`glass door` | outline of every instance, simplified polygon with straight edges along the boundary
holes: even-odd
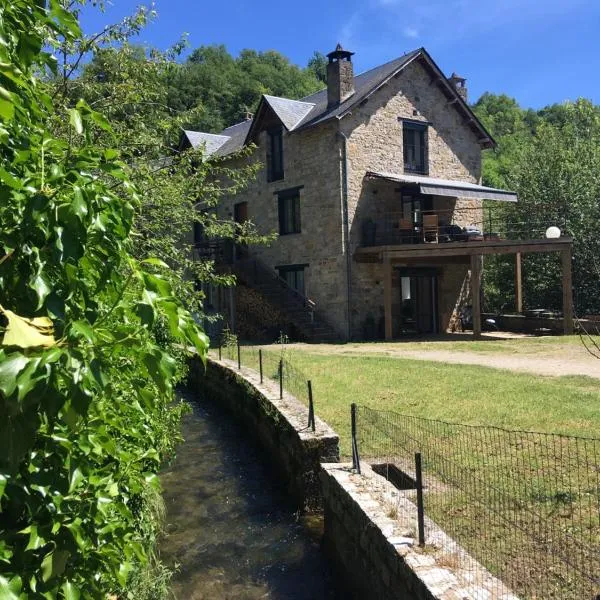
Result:
[[[433,334],[438,332],[437,299],[437,275],[433,269],[400,269],[400,292],[401,296],[400,311],[400,335],[406,335]]]

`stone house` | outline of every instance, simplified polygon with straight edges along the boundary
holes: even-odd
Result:
[[[480,332],[479,285],[482,255],[534,251],[567,251],[565,240],[538,240],[526,247],[484,234],[482,200],[517,201],[515,193],[481,186],[481,151],[496,144],[467,104],[465,80],[457,75],[446,77],[423,47],[359,75],[353,73],[352,53],[338,46],[328,57],[326,88],[300,100],[263,96],[254,116],[217,134],[185,131],[185,145],[204,148],[207,154],[226,158],[231,167],[243,161],[259,161],[262,165],[255,182],[220,206],[221,216],[239,221],[250,219],[264,232],[275,231],[280,235],[272,245],[237,249],[233,269],[246,284],[265,292],[268,300],[297,320],[305,338],[372,339],[453,330],[463,304],[472,305],[474,333]],[[256,146],[251,155],[241,158],[236,152],[252,143]]]

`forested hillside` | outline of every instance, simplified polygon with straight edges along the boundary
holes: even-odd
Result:
[[[199,114],[187,124],[190,128],[210,132],[217,132],[230,125],[243,119],[246,112],[255,109],[262,94],[295,98],[301,98],[323,87],[326,58],[316,52],[305,69],[300,68],[276,51],[259,52],[249,49],[243,50],[238,57],[234,57],[222,46],[203,46],[193,51],[187,60],[171,71],[167,82],[169,107],[177,111],[187,111],[200,106]]]

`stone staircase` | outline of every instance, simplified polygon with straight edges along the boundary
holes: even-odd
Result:
[[[314,302],[289,286],[285,280],[280,277],[278,273],[254,257],[235,259],[231,267],[232,271],[239,281],[260,293],[266,301],[281,311],[296,328],[303,341],[312,342],[333,342],[340,341],[340,336],[332,326],[318,313]]]

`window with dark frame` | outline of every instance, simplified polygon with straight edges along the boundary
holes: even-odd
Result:
[[[404,168],[405,172],[427,174],[428,170],[426,161],[427,151],[427,124],[408,121],[403,121],[403,138]]]
[[[280,180],[284,178],[283,159],[283,150],[282,127],[268,131],[269,146],[268,165],[268,181],[272,182]]]
[[[285,235],[292,234],[301,232],[300,201],[300,188],[283,191],[278,193],[279,235]]]
[[[302,265],[288,265],[275,267],[279,272],[279,276],[286,281],[287,285],[301,294],[304,295],[305,291],[305,275],[304,270],[309,265],[304,264]]]

